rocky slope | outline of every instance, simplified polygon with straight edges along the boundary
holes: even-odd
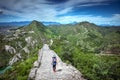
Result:
[[[82,75],[77,69],[70,65],[68,65],[62,62],[62,61],[53,50],[51,50],[47,44],[44,44],[43,48],[39,51],[38,58],[38,60],[34,62],[34,66],[31,70],[29,75],[28,80],[85,80],[82,76]],[[53,72],[51,62],[52,64],[52,59],[53,55],[56,55],[57,57],[57,62],[56,71],[55,73]]]
[[[35,49],[41,46],[42,46],[42,44],[45,39],[44,32],[45,34],[45,26],[41,23],[38,22],[34,20],[35,21],[33,21],[27,26],[22,27],[14,29],[9,30],[9,34],[5,35],[7,34],[1,34],[0,38],[1,36],[0,41],[5,43],[0,43],[1,47],[0,48],[0,54],[1,52],[0,60],[4,62],[0,62],[0,67],[5,66],[9,64],[9,65],[13,65],[16,62],[22,61],[28,58],[29,58],[30,55],[34,50]],[[4,57],[7,56],[7,59]],[[5,59],[7,60],[4,60]]]

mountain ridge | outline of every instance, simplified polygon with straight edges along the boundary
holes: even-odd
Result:
[[[28,79],[29,80],[40,80],[42,79],[49,80],[53,79],[51,80],[60,80],[58,79],[62,80],[60,79],[71,80],[79,80],[77,79],[82,80],[87,80],[83,78],[81,73],[75,68],[71,65],[67,65],[66,63],[62,62],[62,61],[58,55],[52,50],[50,49],[48,44],[44,44],[42,48],[39,50],[38,55],[38,61],[37,59],[34,63],[34,65],[29,74]],[[52,62],[51,58],[52,60],[53,55],[56,55],[57,60],[56,71],[57,72],[53,72],[51,62]]]
[[[116,67],[119,66],[118,63],[119,58],[118,57],[120,53],[119,49],[120,43],[120,28],[118,27],[100,27],[88,22],[84,22],[79,24],[70,25],[72,24],[63,25],[59,25],[59,27],[55,25],[53,27],[52,25],[47,27],[37,21],[32,21],[29,25],[20,27],[15,29],[7,30],[11,33],[7,35],[1,35],[4,36],[0,39],[2,43],[1,46],[2,47],[0,51],[4,51],[0,53],[6,53],[4,54],[0,54],[3,57],[0,57],[0,67],[8,66],[8,64],[14,67],[11,71],[9,71],[4,73],[6,74],[1,77],[0,75],[0,79],[8,80],[8,76],[11,80],[15,79],[26,80],[28,76],[29,72],[32,67],[34,61],[37,60],[37,53],[40,48],[46,43],[49,44],[51,49],[55,51],[62,60],[68,64],[71,64],[81,71],[83,74],[83,76],[93,80],[95,76],[95,80],[100,80],[97,78],[103,78],[103,76],[99,76],[105,74],[101,72],[107,71],[105,70],[112,71],[105,65],[110,65],[111,68],[116,62]],[[104,57],[100,54],[113,54],[113,56],[106,56]],[[101,70],[102,69],[98,67],[102,64],[104,68]],[[107,79],[111,75],[106,74],[105,75]],[[108,61],[108,63],[101,62],[101,60]],[[82,66],[85,62],[86,63],[86,67]],[[96,70],[98,70],[100,69],[100,73],[97,73]],[[7,61],[5,62],[4,58],[6,58]],[[88,75],[92,73],[94,74],[92,75]],[[100,75],[96,76],[96,74],[100,74]],[[9,74],[13,76],[9,76],[9,75]],[[13,73],[16,72],[16,74]],[[91,57],[90,59],[88,58]]]

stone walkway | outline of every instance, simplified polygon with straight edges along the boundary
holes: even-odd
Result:
[[[38,58],[38,60],[34,62],[34,65],[29,74],[28,80],[85,80],[82,76],[82,75],[77,69],[70,65],[68,65],[62,62],[62,61],[59,57],[54,51],[50,50],[48,45],[46,44],[44,44],[43,48],[39,51]],[[52,59],[53,55],[56,55],[57,59],[57,61],[56,72],[53,72],[52,67]]]

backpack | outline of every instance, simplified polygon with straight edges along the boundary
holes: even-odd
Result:
[[[53,57],[53,65],[56,65],[57,61],[56,57]]]

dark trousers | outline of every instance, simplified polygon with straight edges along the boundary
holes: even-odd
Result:
[[[53,65],[53,71],[56,72],[56,65]]]

